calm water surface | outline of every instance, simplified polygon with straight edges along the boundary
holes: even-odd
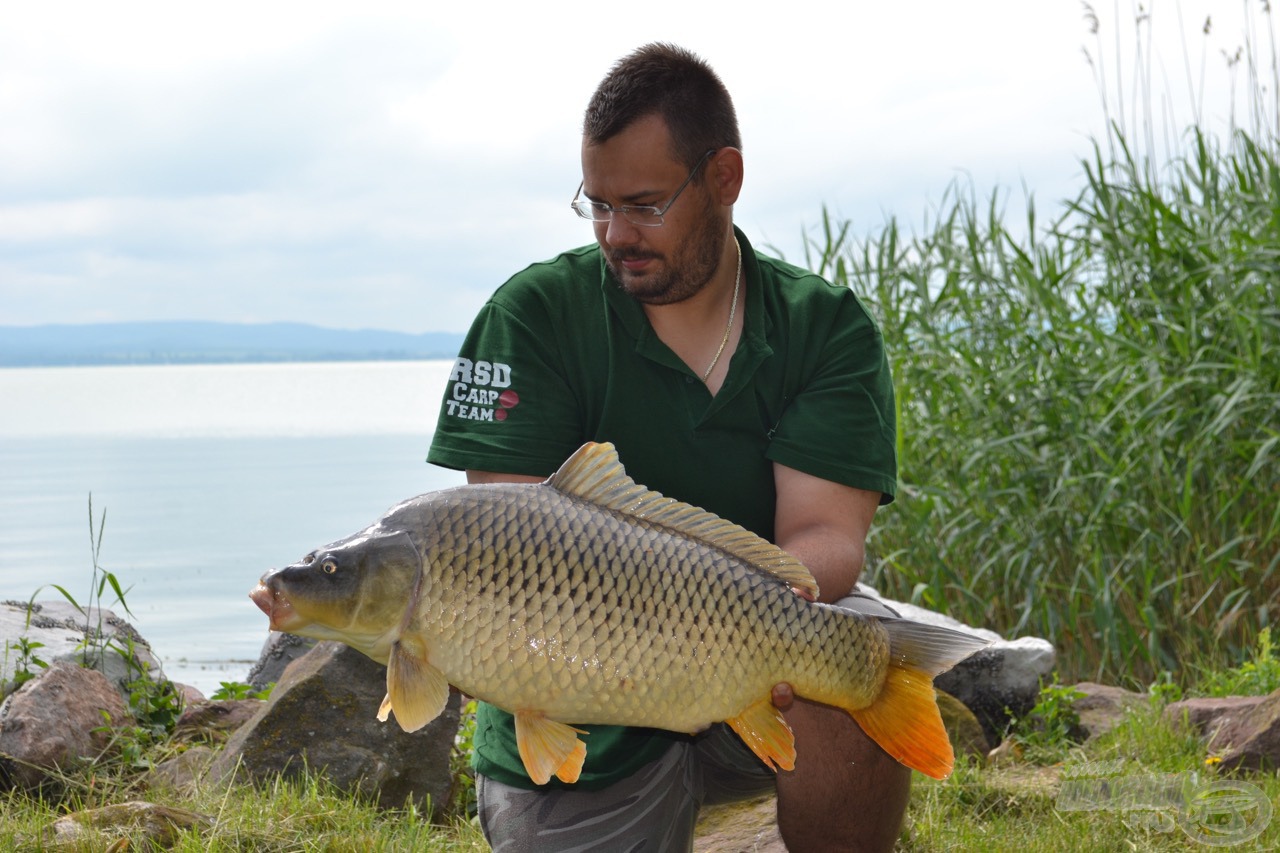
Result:
[[[425,458],[449,362],[380,362],[319,364],[0,369],[0,589],[0,599],[26,600],[43,585],[58,583],[84,604],[91,599],[90,494],[96,527],[105,511],[100,564],[120,579],[133,622],[163,662],[167,675],[211,693],[222,681],[243,680],[267,636],[266,619],[246,596],[262,572],[366,526],[400,499],[463,482],[462,474],[426,465]],[[58,591],[45,588],[37,598],[60,598]]]

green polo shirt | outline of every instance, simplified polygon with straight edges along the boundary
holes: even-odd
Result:
[[[597,244],[577,249],[523,270],[497,290],[480,312],[466,338],[447,385],[428,462],[452,468],[548,476],[585,441],[612,441],[630,477],[650,488],[716,513],[772,540],[775,505],[773,462],[852,487],[880,492],[888,504],[896,488],[895,424],[892,382],[879,328],[855,295],[795,266],[754,253],[742,232],[736,232],[743,251],[745,326],[721,390],[714,398],[703,383],[655,334],[640,305],[622,291],[607,269]],[[598,789],[626,776],[664,752],[674,734],[644,729],[588,726],[586,762],[578,786]],[[476,770],[510,785],[532,787],[517,753],[511,715],[482,704],[474,740]]]

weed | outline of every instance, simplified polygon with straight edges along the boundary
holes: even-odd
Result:
[[[183,699],[175,685],[167,679],[155,677],[132,637],[126,633],[111,634],[103,630],[104,596],[109,588],[116,598],[106,606],[118,604],[132,616],[126,600],[126,594],[115,575],[103,567],[100,560],[106,515],[104,508],[96,525],[90,493],[88,518],[92,568],[89,606],[82,606],[68,590],[57,584],[50,585],[85,616],[84,634],[78,648],[81,666],[96,667],[114,653],[124,663],[126,675],[121,687],[126,691],[133,724],[121,727],[108,718],[99,730],[109,734],[117,755],[127,768],[142,768],[151,765],[147,755],[165,740],[175,727],[183,709]],[[32,652],[42,644],[21,637],[14,645],[19,653],[18,679],[27,680],[34,676],[23,663],[44,665]],[[33,593],[27,614],[32,611],[32,604],[44,586]]]
[[[477,813],[477,799],[474,772],[470,766],[476,723],[476,714],[477,704],[475,700],[469,700],[461,707],[460,724],[454,739],[454,745],[450,759],[451,777],[453,781],[448,812],[458,817],[468,819]]]
[[[275,686],[274,681],[261,690],[255,689],[252,685],[237,681],[231,682],[221,682],[218,690],[213,693],[210,699],[215,701],[224,700],[258,699],[267,700]]]
[[[1234,668],[1204,673],[1197,686],[1204,695],[1218,697],[1235,695],[1258,696],[1269,694],[1280,688],[1280,659],[1274,655],[1269,625],[1258,632],[1256,644],[1250,658]]]
[[[1015,721],[1009,736],[1023,747],[1025,757],[1032,762],[1044,764],[1060,761],[1073,746],[1084,738],[1079,716],[1074,707],[1075,702],[1086,694],[1071,686],[1061,684],[1056,674],[1053,680],[1041,687],[1036,705],[1024,716]]]
[[[43,669],[48,667],[48,663],[37,656],[36,650],[44,647],[44,644],[23,636],[10,643],[9,650],[16,652],[14,675],[11,686],[6,684],[6,693],[11,692],[36,677],[37,673],[33,672],[32,667]]]
[[[1162,708],[1171,703],[1179,701],[1183,698],[1183,690],[1173,679],[1172,673],[1163,670],[1156,680],[1150,684],[1147,691],[1151,705],[1156,708]]]
[[[1045,219],[1028,198],[1025,222],[1007,221],[998,192],[986,198],[955,184],[915,235],[892,220],[864,239],[826,213],[805,255],[815,270],[853,288],[879,318],[895,374],[900,485],[896,502],[872,530],[867,580],[891,597],[927,603],[968,623],[1052,639],[1063,676],[1137,687],[1201,659],[1211,669],[1230,664],[1280,607],[1280,195],[1280,137],[1271,119],[1219,137],[1203,126],[1189,127],[1163,163],[1155,162],[1149,108],[1129,102],[1125,109],[1105,107],[1110,129],[1082,163],[1084,187]],[[1254,101],[1277,103],[1269,80]],[[1143,87],[1150,79],[1150,56],[1140,52]]]

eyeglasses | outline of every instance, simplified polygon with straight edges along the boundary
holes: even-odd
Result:
[[[621,214],[625,220],[633,225],[645,227],[654,227],[663,225],[665,214],[703,166],[717,149],[708,150],[693,168],[685,180],[666,203],[660,207],[648,205],[625,205],[614,207],[602,202],[595,202],[580,197],[584,183],[580,185],[570,205],[579,217],[594,222],[609,222],[614,214]]]

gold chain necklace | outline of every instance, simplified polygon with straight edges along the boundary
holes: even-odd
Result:
[[[741,275],[742,254],[740,245],[735,236],[735,246],[737,250],[737,269],[735,277],[735,283],[728,322],[722,339],[716,353],[708,367],[700,379],[705,383],[718,363],[730,337],[738,300]]]

